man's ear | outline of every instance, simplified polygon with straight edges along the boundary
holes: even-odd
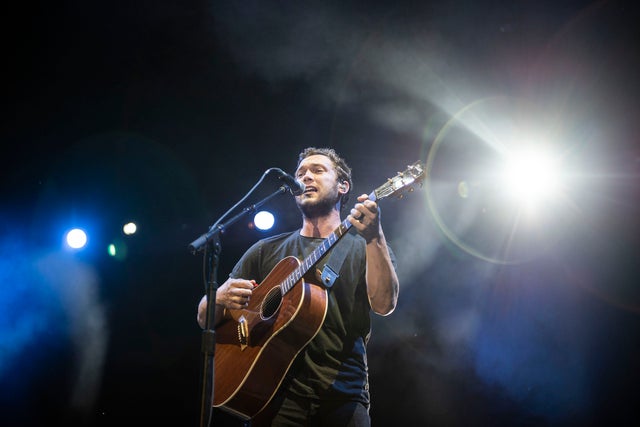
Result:
[[[343,182],[338,184],[338,188],[343,194],[349,191],[349,185],[347,181],[343,181]]]

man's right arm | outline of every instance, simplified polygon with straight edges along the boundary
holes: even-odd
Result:
[[[216,307],[213,325],[215,327],[222,321],[225,316],[226,309],[241,309],[247,306],[253,289],[256,285],[256,282],[252,280],[229,278],[216,290]],[[197,321],[201,328],[206,327],[207,306],[208,302],[205,294],[199,302],[197,316]]]

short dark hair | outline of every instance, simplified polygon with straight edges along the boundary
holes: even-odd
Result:
[[[337,172],[338,178],[338,182],[341,183],[347,181],[349,185],[349,190],[340,198],[340,205],[341,209],[345,206],[349,198],[350,191],[353,187],[351,175],[351,169],[343,158],[332,148],[324,148],[308,147],[301,151],[298,158],[298,167],[305,158],[314,155],[323,155],[329,158],[332,162]]]

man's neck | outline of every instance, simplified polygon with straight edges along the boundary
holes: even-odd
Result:
[[[340,225],[341,221],[339,211],[333,209],[328,215],[314,218],[308,218],[303,215],[303,223],[300,235],[305,237],[326,238]]]

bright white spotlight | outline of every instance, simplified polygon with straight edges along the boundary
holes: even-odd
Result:
[[[534,207],[536,203],[543,201],[556,195],[561,187],[561,183],[558,158],[547,152],[540,149],[530,148],[513,152],[506,158],[505,181],[507,190],[511,196],[528,207]]]
[[[123,230],[124,234],[128,235],[132,235],[133,234],[137,231],[137,227],[135,223],[131,222],[129,222],[123,226]]]
[[[79,249],[85,246],[87,242],[87,235],[83,230],[79,229],[71,229],[66,235],[66,242],[68,246],[74,249]]]
[[[264,211],[259,211],[254,217],[254,223],[256,227],[261,230],[267,230],[271,228],[274,224],[274,216],[270,212]]]

